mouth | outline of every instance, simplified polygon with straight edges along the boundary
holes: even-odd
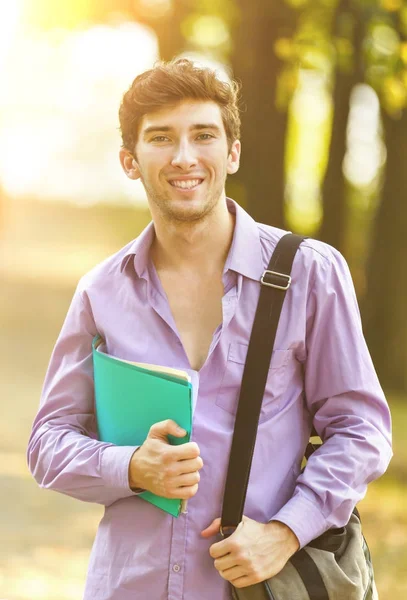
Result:
[[[188,179],[170,180],[169,183],[170,185],[178,190],[183,192],[188,191],[192,191],[196,189],[201,185],[204,180],[201,178],[196,178],[194,179]]]

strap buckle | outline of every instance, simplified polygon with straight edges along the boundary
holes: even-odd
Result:
[[[265,270],[261,278],[261,284],[267,286],[277,289],[285,291],[290,287],[291,283],[291,276],[281,273],[269,270]],[[285,281],[285,285],[280,285],[273,283],[268,282],[264,279],[266,275],[271,275],[279,278],[283,278]]]
[[[220,533],[222,537],[222,538],[227,537],[229,537],[236,529],[236,527],[234,526],[228,526],[222,527],[222,523],[219,528]],[[229,532],[224,531],[229,529],[233,530]]]

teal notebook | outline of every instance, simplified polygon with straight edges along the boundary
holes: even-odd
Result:
[[[96,416],[100,440],[120,445],[141,445],[147,437],[150,427],[155,423],[170,418],[187,431],[187,435],[183,438],[168,436],[170,443],[178,445],[189,441],[192,427],[192,386],[187,372],[160,366],[129,362],[112,356],[102,351],[103,339],[97,335],[92,343],[95,389]],[[176,517],[186,508],[181,500],[164,498],[147,491],[138,496]]]

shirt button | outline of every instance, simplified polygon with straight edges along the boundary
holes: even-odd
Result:
[[[173,567],[173,571],[175,572],[179,572],[181,568],[180,565],[176,564]]]

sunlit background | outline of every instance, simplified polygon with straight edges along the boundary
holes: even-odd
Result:
[[[107,13],[107,23],[92,24],[84,19],[92,12],[86,3],[61,4],[60,14],[54,15],[51,0],[15,0],[12,4],[3,0],[0,5],[0,66],[2,74],[0,104],[0,176],[4,192],[11,197],[68,202],[84,206],[98,203],[123,204],[146,203],[143,187],[124,179],[117,158],[119,140],[117,108],[122,94],[137,74],[150,67],[159,57],[157,39],[152,29],[127,19],[126,13]],[[320,161],[327,144],[327,130],[331,114],[331,101],[327,89],[327,65],[324,70],[301,70],[290,109],[290,121],[292,144],[288,169],[288,196],[292,219],[306,221],[311,232],[322,216],[318,200],[321,175]],[[385,150],[381,139],[378,100],[375,91],[365,84],[356,88],[352,97],[352,114],[349,123],[344,171],[349,182],[357,187],[368,186],[375,180],[385,159]],[[194,39],[196,48],[187,54],[204,63],[216,65],[205,53],[200,42],[201,37],[211,46],[221,45],[229,35],[224,23],[217,17],[203,16],[193,23],[190,37]],[[165,7],[165,0],[145,0],[144,5]]]
[[[380,207],[385,205],[385,172],[389,167],[389,123],[396,123],[394,135],[404,127],[407,98],[407,4],[400,0],[316,3],[312,0],[252,0],[248,3],[238,0],[123,0],[112,2],[105,0],[0,0],[0,349],[3,435],[0,440],[1,513],[0,598],[6,600],[77,600],[82,596],[89,551],[102,509],[39,489],[26,469],[25,450],[48,360],[78,278],[95,264],[136,236],[150,219],[143,187],[124,176],[117,157],[120,144],[118,109],[121,97],[136,75],[153,65],[156,59],[182,55],[217,68],[222,78],[235,74],[243,81],[244,123],[249,122],[255,101],[259,101],[263,80],[243,31],[253,26],[253,36],[270,7],[283,17],[271,21],[270,45],[264,58],[272,72],[277,63],[272,101],[276,121],[265,120],[243,130],[243,172],[228,183],[228,192],[257,218],[313,236],[337,245],[349,261],[360,301],[364,301],[369,285],[369,266]],[[381,600],[404,600],[407,594],[407,522],[403,499],[407,486],[405,441],[407,376],[401,386],[392,375],[385,381],[395,419],[396,455],[389,473],[373,486],[361,506],[368,541],[372,548]],[[270,151],[270,169],[275,163],[271,150],[277,142],[274,133],[277,122],[284,124],[284,144],[281,156],[284,187],[279,197],[277,184],[264,169]],[[405,220],[407,180],[400,169],[395,186],[402,189],[394,214]],[[339,185],[343,192],[341,205],[328,204]],[[330,180],[335,150],[342,144],[334,178]],[[262,185],[261,205],[256,205],[257,179]],[[399,292],[407,301],[407,284],[403,281]],[[260,133],[270,125],[270,134],[260,141]],[[258,15],[244,11],[257,3]],[[394,310],[389,304],[383,320]],[[337,119],[346,107],[342,123]],[[258,151],[253,160],[253,143]],[[399,151],[407,152],[407,142]]]

